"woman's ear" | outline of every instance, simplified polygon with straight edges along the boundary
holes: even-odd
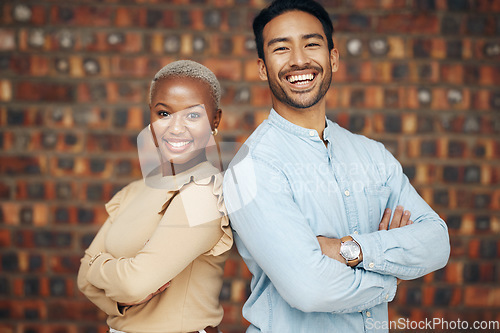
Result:
[[[219,126],[222,116],[222,111],[221,109],[217,109],[214,114],[213,123],[213,129],[219,128],[217,127]]]
[[[156,136],[155,132],[154,131],[153,120],[151,116],[150,118],[150,123],[149,127],[152,135],[155,146],[158,148],[159,146]],[[150,114],[152,113],[151,106],[151,105],[149,106],[150,110]]]

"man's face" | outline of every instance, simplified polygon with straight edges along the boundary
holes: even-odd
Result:
[[[328,90],[332,79],[332,73],[338,70],[338,52],[335,48],[329,53],[327,41],[321,22],[309,13],[298,11],[291,11],[278,16],[265,25],[263,32],[265,62],[259,58],[259,72],[261,79],[268,81],[276,102],[281,103],[296,109],[307,109],[317,104],[324,96]]]

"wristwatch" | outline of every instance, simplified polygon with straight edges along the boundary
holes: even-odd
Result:
[[[359,244],[350,236],[346,236],[341,239],[340,252],[341,256],[345,259],[348,266],[353,267],[357,265],[362,260],[361,253],[361,249]]]

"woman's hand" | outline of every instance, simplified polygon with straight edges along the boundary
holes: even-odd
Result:
[[[162,286],[156,291],[149,295],[144,299],[141,301],[137,303],[118,303],[118,305],[122,307],[138,305],[143,304],[147,302],[155,296],[159,294],[165,290],[170,286],[171,282],[169,281]]]

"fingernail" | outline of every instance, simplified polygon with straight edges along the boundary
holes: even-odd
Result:
[[[396,207],[396,209],[401,210],[403,210],[403,206],[399,205]]]
[[[384,213],[387,214],[389,214],[391,210],[389,209],[391,208],[386,208]]]
[[[410,213],[407,209],[404,213],[404,215],[409,216],[410,214]]]

